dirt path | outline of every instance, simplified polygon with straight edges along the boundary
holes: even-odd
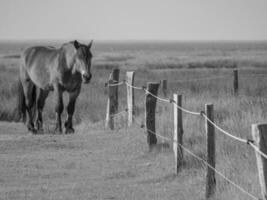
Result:
[[[183,191],[184,185],[193,183],[187,178],[189,170],[195,172],[191,169],[185,169],[178,177],[174,175],[173,164],[173,156],[169,149],[164,149],[159,152],[148,153],[144,134],[138,129],[111,131],[106,131],[100,128],[82,124],[76,128],[76,134],[70,135],[40,135],[34,136],[28,133],[22,124],[4,123],[0,123],[0,199],[36,199],[118,199],[187,199],[188,194],[195,196],[195,199],[201,199],[199,195],[203,196],[204,189],[198,190],[190,187]],[[204,180],[195,183],[202,184]],[[197,174],[201,174],[199,170]]]

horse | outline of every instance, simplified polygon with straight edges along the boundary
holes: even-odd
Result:
[[[63,102],[63,92],[68,92],[69,100],[67,107],[67,118],[64,124],[66,134],[70,133],[74,133],[74,127],[73,129],[72,119],[75,109],[76,100],[80,93],[82,83],[88,84],[92,78],[91,69],[91,63],[92,57],[91,48],[93,41],[92,41],[87,45],[80,43],[76,40],[64,44],[59,48],[54,48],[43,46],[36,46],[26,49],[21,56],[21,63],[19,73],[18,89],[19,91],[18,106],[20,115],[25,121],[28,130],[34,134],[43,132],[43,125],[42,112],[47,98],[50,91],[53,91],[56,101],[55,109],[56,115],[56,121],[55,132],[62,133],[62,126],[61,115],[64,109]]]

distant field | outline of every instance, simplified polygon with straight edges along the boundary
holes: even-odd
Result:
[[[167,79],[169,84],[169,98],[174,91],[183,94],[183,101],[186,108],[197,111],[204,110],[204,103],[213,103],[215,108],[215,121],[226,130],[243,138],[251,138],[250,127],[252,123],[267,122],[267,42],[250,42],[242,43],[238,42],[184,43],[159,43],[147,42],[143,43],[121,42],[114,43],[110,42],[96,42],[93,51],[93,78],[91,84],[83,86],[83,90],[77,102],[77,109],[75,115],[75,125],[85,121],[92,124],[97,122],[101,124],[104,120],[107,98],[105,85],[112,68],[117,67],[121,69],[121,79],[124,79],[125,70],[136,70],[135,84],[139,86],[145,85],[149,81],[158,81],[162,79]],[[259,194],[259,185],[254,152],[249,148],[218,134],[216,140],[217,144],[217,167],[236,182],[254,194]],[[17,78],[19,62],[17,56],[21,50],[33,44],[22,43],[0,45],[0,89],[0,120],[14,121],[16,114],[16,87],[15,82]],[[205,159],[205,141],[203,120],[184,114],[185,146]],[[165,136],[172,137],[172,106],[157,102],[157,130]],[[203,173],[205,167],[190,157],[189,164],[199,170],[187,175],[183,174],[181,181],[187,180],[187,185],[181,188],[181,192],[189,187],[194,187],[197,191],[202,189],[199,172]],[[249,199],[222,179],[218,179],[218,199]],[[53,126],[54,114],[52,92],[45,107],[44,117],[45,125],[47,129]],[[139,119],[143,120],[144,95],[142,91],[136,91],[136,112]],[[239,71],[240,83],[239,96],[234,96],[232,90],[232,71],[236,67]],[[120,99],[119,105],[121,110],[126,106],[125,86],[121,86],[119,91]],[[116,128],[125,128],[125,115],[116,119]],[[221,77],[217,79],[204,80],[204,78]],[[164,180],[158,179],[159,184]],[[200,199],[194,197],[187,199]],[[188,183],[188,179],[193,180]]]
[[[267,42],[148,42],[125,42],[106,42],[96,41],[93,46],[93,76],[92,83],[88,86],[84,86],[84,91],[80,97],[80,105],[85,112],[79,114],[88,116],[93,122],[98,121],[104,114],[105,110],[102,105],[105,104],[106,98],[104,93],[105,89],[103,85],[107,80],[108,75],[112,68],[118,67],[122,70],[137,70],[137,83],[143,84],[147,80],[159,80],[165,78],[170,82],[174,82],[178,80],[186,80],[189,78],[203,78],[215,75],[222,75],[226,73],[231,77],[231,69],[236,68],[241,69],[243,74],[253,74],[257,73],[264,74],[267,66]],[[19,66],[19,56],[21,52],[29,46],[38,45],[50,45],[59,47],[62,41],[44,42],[35,42],[0,42],[0,84],[1,92],[0,119],[5,120],[12,120],[14,117],[14,107],[15,103],[14,92],[17,89],[14,83],[17,78],[17,73]],[[226,88],[225,84],[211,87],[208,85],[201,89],[206,84],[210,82],[194,83],[179,85],[185,87],[185,91],[191,88],[192,91],[208,91],[218,87]],[[53,113],[52,104],[48,104],[51,106],[46,113],[48,119],[53,118]],[[94,97],[104,100],[100,106],[94,105],[100,101],[95,101]],[[77,121],[82,120],[77,115]],[[91,106],[100,110],[91,109]],[[91,99],[86,97],[91,95]]]
[[[119,42],[111,42],[95,41],[93,48],[95,64],[102,66],[108,64],[119,65],[120,67],[131,68],[163,69],[170,68],[174,69],[187,67],[188,68],[231,68],[235,66],[240,67],[266,67],[267,59],[267,42],[216,42],[179,42],[175,41],[165,42],[140,41],[132,42],[123,41]],[[58,47],[63,43],[69,41],[55,41],[49,42],[33,41],[31,42],[0,42],[0,56],[15,57],[24,49],[30,46],[37,45],[48,45]]]

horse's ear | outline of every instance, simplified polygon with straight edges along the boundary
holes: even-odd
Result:
[[[73,43],[75,48],[78,49],[80,46],[79,42],[76,40],[75,39],[74,43]]]
[[[90,49],[92,45],[93,41],[92,39],[91,41],[88,45],[89,50]]]

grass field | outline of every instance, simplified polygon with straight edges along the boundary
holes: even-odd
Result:
[[[251,124],[265,122],[267,118],[267,69],[267,43],[261,43],[210,43],[206,44],[198,43],[175,45],[170,43],[164,46],[160,43],[130,44],[96,43],[93,52],[93,79],[89,85],[84,85],[78,100],[74,120],[79,133],[69,137],[46,135],[35,138],[28,135],[22,141],[16,131],[10,139],[5,131],[1,132],[1,142],[0,163],[4,163],[0,168],[0,174],[1,194],[5,194],[4,199],[36,199],[39,194],[40,199],[57,199],[61,194],[63,199],[84,199],[89,190],[93,196],[88,196],[89,199],[175,199],[204,199],[205,166],[185,153],[185,165],[182,173],[175,177],[171,150],[166,150],[150,155],[146,149],[145,139],[140,128],[136,125],[130,130],[125,129],[126,119],[125,114],[116,118],[116,132],[103,131],[103,123],[107,100],[106,88],[104,86],[113,67],[118,67],[122,70],[120,79],[124,79],[126,70],[136,70],[135,84],[139,86],[145,85],[149,81],[168,80],[169,98],[175,92],[183,95],[183,106],[194,111],[202,111],[206,103],[213,103],[215,111],[215,122],[228,131],[243,138],[251,138]],[[216,131],[216,167],[227,176],[253,194],[259,197],[260,191],[254,152],[250,147],[232,140]],[[0,61],[0,119],[6,121],[16,120],[16,87],[15,82],[17,78],[19,62],[17,54],[21,50],[17,46],[5,53],[5,48],[0,49],[1,54]],[[204,120],[198,117],[184,114],[184,145],[200,157],[205,158],[205,152],[206,140],[204,128]],[[172,117],[172,104],[157,102],[157,132],[171,139],[173,130]],[[251,199],[217,176],[217,190],[215,199]],[[54,113],[52,92],[47,102],[44,113],[45,128],[48,132],[53,127]],[[144,91],[136,91],[136,111],[138,119],[142,121],[144,117]],[[240,88],[238,96],[233,95],[232,86],[232,71],[236,67],[239,71],[239,82]],[[126,90],[124,85],[119,87],[119,110],[124,109],[126,104]],[[98,134],[103,136],[106,147],[102,149],[87,138],[87,128],[89,128],[88,137],[101,143]],[[97,156],[111,159],[111,169],[107,168],[108,163],[97,160]],[[84,159],[84,153],[89,151],[99,152]],[[85,161],[94,163],[91,172]],[[112,178],[101,179],[100,173]],[[117,166],[112,158],[117,159],[121,166]],[[62,154],[66,155],[66,159],[59,159]],[[36,164],[28,166],[27,160]],[[64,168],[66,174],[56,169]],[[43,190],[43,185],[49,182],[50,184]],[[108,169],[115,173],[108,176]],[[221,77],[216,79],[204,79],[213,77]],[[25,190],[27,194],[29,198],[24,198]],[[101,165],[102,171],[98,168],[97,164]],[[68,185],[72,181],[77,185]],[[125,130],[129,133],[124,138]],[[125,144],[130,144],[130,151]],[[47,161],[43,164],[42,157]],[[57,183],[65,186],[52,185]],[[35,189],[29,189],[33,184]],[[103,188],[102,192],[96,187]],[[23,185],[24,181],[30,185]],[[27,145],[33,145],[32,149]],[[116,149],[116,145],[122,149]],[[33,154],[33,151],[41,154]],[[16,195],[12,196],[12,190]],[[161,90],[158,95],[162,96]],[[13,144],[15,148],[11,151]],[[23,173],[18,174],[23,169]]]

